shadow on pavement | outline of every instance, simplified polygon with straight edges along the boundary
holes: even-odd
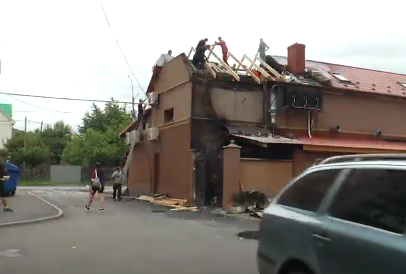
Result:
[[[241,238],[252,240],[258,240],[259,238],[259,232],[257,231],[244,231],[237,234],[237,236]]]

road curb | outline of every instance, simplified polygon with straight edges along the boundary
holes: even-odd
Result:
[[[52,216],[45,217],[34,219],[22,221],[11,222],[0,224],[0,228],[10,226],[14,226],[21,225],[30,224],[48,221],[60,218],[64,216],[64,213],[60,208],[39,196],[29,191],[27,191],[25,192],[35,197],[52,207],[58,211],[58,213]]]

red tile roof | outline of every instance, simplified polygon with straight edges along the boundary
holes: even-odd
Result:
[[[316,61],[306,60],[306,69],[315,69],[324,71],[333,74],[335,73],[340,75],[351,81],[350,83],[338,80],[334,77],[331,77],[333,87],[341,89],[355,90],[375,94],[383,94],[393,96],[403,97],[406,98],[406,75],[363,68],[334,64]],[[287,58],[282,56],[273,56],[276,61],[283,65],[287,65]],[[404,82],[405,86],[400,85]]]
[[[307,137],[303,137],[298,139],[299,143],[303,145],[336,147],[349,148],[370,149],[387,150],[402,151],[406,151],[406,143],[394,142],[388,142],[380,140],[370,140],[348,139],[327,138],[315,137],[311,138]]]

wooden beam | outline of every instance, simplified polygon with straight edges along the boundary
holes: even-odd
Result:
[[[254,60],[254,62],[257,60],[265,67],[275,76],[280,79],[283,78],[277,71],[270,66],[263,60],[258,56],[256,56]]]
[[[216,74],[216,73],[211,66],[212,65],[206,62],[205,65],[208,70],[215,79],[217,75]]]
[[[243,65],[244,67],[243,62],[245,58],[245,53],[243,57],[241,60],[242,61],[239,61],[237,68],[234,69],[239,70],[240,66],[241,63],[242,67]]]
[[[220,58],[217,55],[210,47],[209,49],[208,49],[213,56],[218,60],[227,71],[230,75],[231,75],[238,81],[240,81],[240,78],[238,74],[234,71]]]
[[[244,53],[244,58],[248,60],[251,63],[251,67],[250,65],[249,69],[253,69],[252,68],[253,65],[257,70],[261,72],[261,74],[265,76],[266,78],[270,78],[272,80],[276,80],[268,74],[265,70],[261,68],[257,65],[256,65],[254,61],[253,61],[245,54]]]
[[[216,72],[222,72],[222,71],[217,65],[217,64],[210,62],[209,63],[212,69]]]
[[[187,56],[188,58],[189,60],[190,58],[190,56],[192,52],[195,52],[194,46],[193,48],[192,46]]]
[[[229,56],[233,58],[234,60],[238,65],[238,66],[242,66],[245,71],[252,76],[255,81],[259,84],[261,83],[261,80],[250,70],[236,58],[233,54],[229,52]]]
[[[213,52],[215,45],[212,45],[211,47],[211,51],[210,49],[208,56],[207,54],[207,61],[208,61],[210,57],[212,52]]]

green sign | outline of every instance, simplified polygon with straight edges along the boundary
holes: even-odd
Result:
[[[12,104],[0,104],[0,108],[10,117],[12,117]]]

